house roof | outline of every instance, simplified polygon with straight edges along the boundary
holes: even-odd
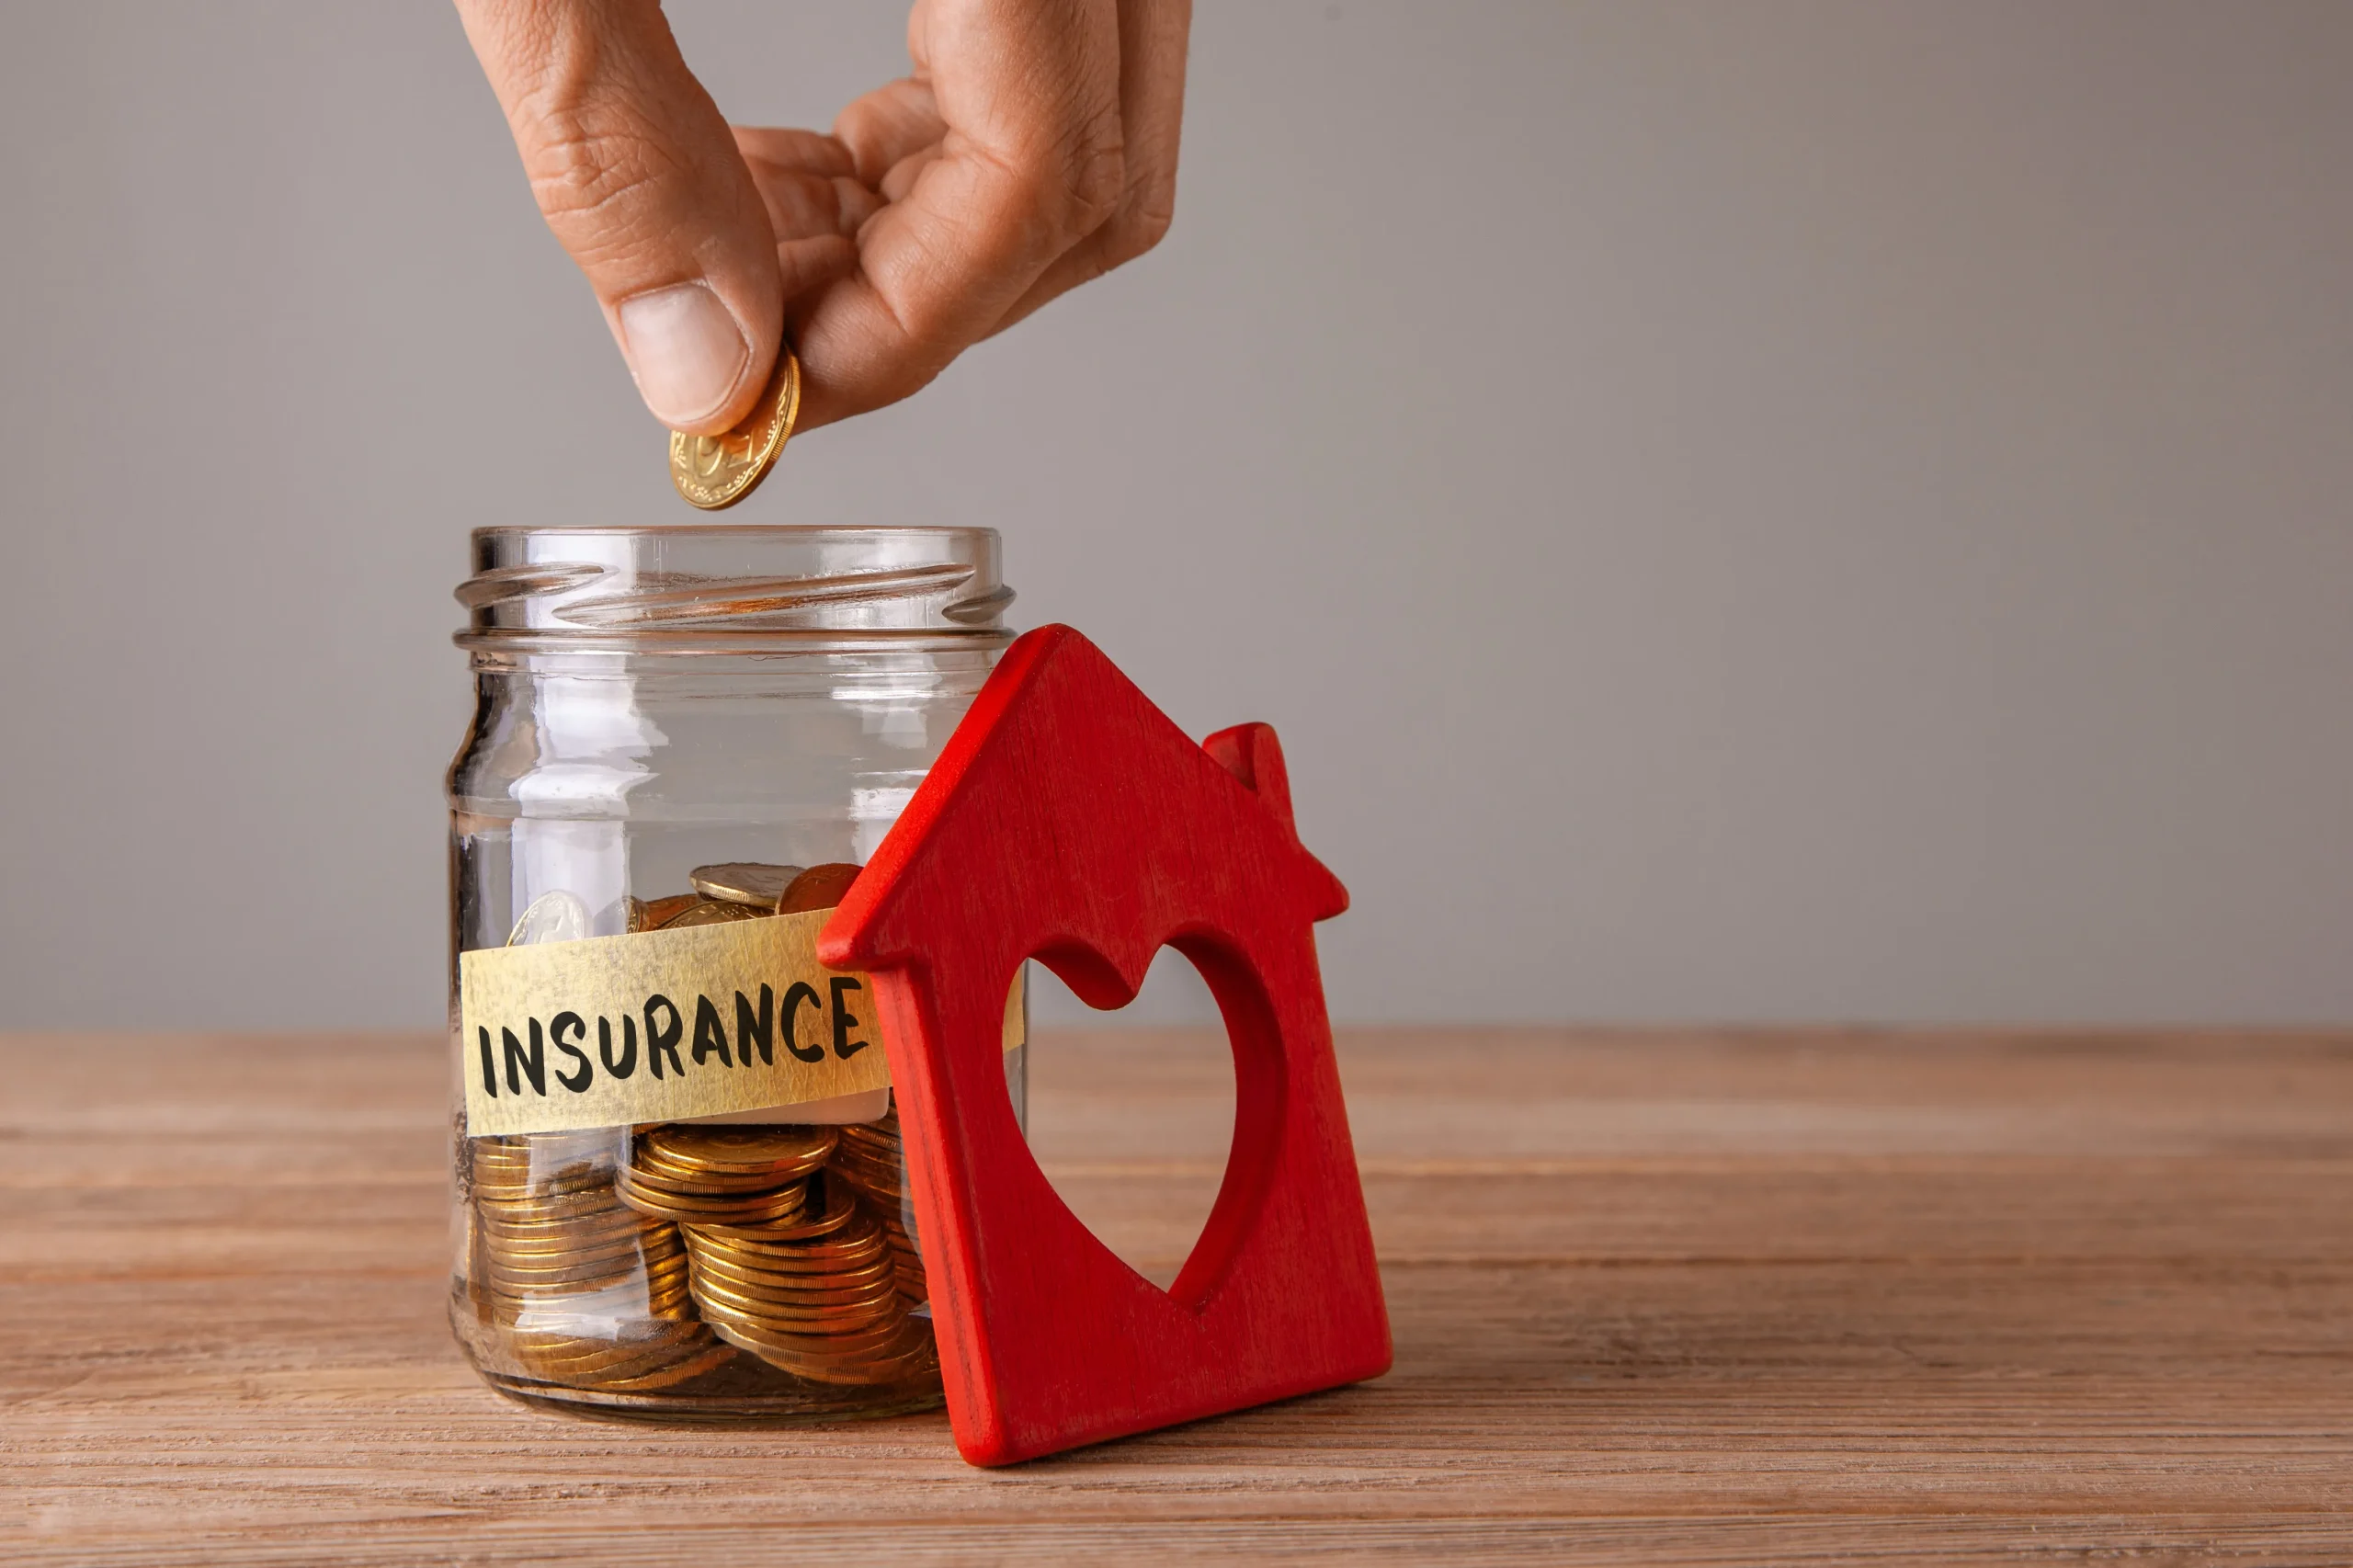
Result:
[[[1085,637],[1065,625],[1031,631],[1010,647],[915,797],[826,927],[818,948],[822,960],[839,969],[891,967],[926,956],[929,927],[946,912],[966,931],[985,927],[999,911],[1007,950],[987,955],[1007,967],[1068,936],[1108,960],[1121,983],[1080,987],[1090,1003],[1113,1006],[1129,998],[1159,946],[1197,934],[1194,911],[1232,905],[1236,892],[1267,926],[1302,929],[1347,908],[1346,889],[1298,840],[1279,744],[1266,725],[1245,725],[1211,737],[1208,748],[1190,740]]]

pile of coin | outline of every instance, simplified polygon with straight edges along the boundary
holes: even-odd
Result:
[[[636,1129],[620,1159],[611,1131],[472,1140],[478,1290],[527,1374],[572,1386],[622,1392],[667,1388],[745,1353],[798,1378],[835,1385],[881,1385],[927,1373],[935,1365],[923,1267],[908,1224],[896,1112],[870,1126],[666,1124]],[[733,863],[696,868],[689,892],[629,903],[631,931],[676,928],[835,907],[858,874],[858,866]],[[585,909],[541,911],[517,925],[515,941],[572,939],[586,934]],[[565,1324],[594,1310],[599,1321]]]
[[[688,1287],[688,1262],[678,1228],[625,1207],[616,1192],[609,1138],[561,1134],[472,1139],[469,1169],[475,1248],[472,1285],[478,1304],[504,1332],[505,1344],[526,1376],[624,1393],[665,1388],[719,1366],[731,1355],[695,1317]]]
[[[909,1228],[902,1138],[896,1108],[873,1124],[846,1126],[839,1130],[839,1143],[831,1166],[856,1187],[881,1221],[886,1242],[893,1256],[897,1290],[913,1305],[927,1301],[927,1284],[916,1242]]]
[[[823,1190],[823,1209],[796,1223],[745,1227],[696,1226],[686,1229],[692,1296],[702,1317],[721,1337],[779,1369],[812,1381],[837,1384],[879,1384],[898,1381],[930,1369],[935,1354],[928,1322],[912,1315],[899,1290],[894,1258],[881,1224],[848,1183],[828,1176],[813,1184]]]
[[[809,1199],[809,1179],[835,1150],[837,1133],[830,1127],[670,1125],[643,1130],[634,1139],[631,1161],[616,1176],[616,1192],[621,1201],[644,1215],[685,1225],[751,1226],[797,1223],[803,1216]]]
[[[790,1373],[825,1383],[869,1384],[897,1381],[927,1365],[930,1336],[908,1316],[909,1300],[900,1288],[899,1255],[883,1224],[860,1200],[858,1183],[817,1176],[864,1128],[669,1125],[642,1130],[615,1186],[620,1199],[641,1213],[678,1224],[688,1260],[688,1289],[699,1314],[722,1338]]]
[[[771,915],[806,912],[835,907],[858,876],[860,867],[842,861],[809,867],[740,861],[699,867],[690,874],[693,892],[651,900],[629,900],[629,931],[635,932],[676,928],[753,919]]]

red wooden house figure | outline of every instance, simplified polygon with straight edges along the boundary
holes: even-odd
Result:
[[[828,966],[870,971],[883,1021],[956,1442],[972,1463],[1005,1463],[1379,1375],[1392,1364],[1389,1330],[1337,1076],[1311,926],[1346,908],[1346,890],[1298,841],[1281,755],[1269,727],[1245,724],[1195,744],[1077,631],[1050,625],[1011,646],[913,801],[824,931],[818,954]],[[1040,958],[1091,1006],[1123,1006],[1162,945],[1176,947],[1200,969],[1220,1006],[1235,1055],[1237,1118],[1224,1180],[1202,1234],[1171,1289],[1162,1291],[1108,1250],[1063,1203],[1035,1163],[1014,1119],[1000,1058],[1004,1001],[1023,960]]]

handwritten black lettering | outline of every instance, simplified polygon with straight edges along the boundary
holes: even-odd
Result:
[[[585,1053],[566,1040],[567,1035],[585,1040],[585,1022],[576,1012],[565,1011],[556,1015],[550,1024],[550,1040],[555,1048],[577,1062],[576,1071],[569,1073],[560,1070],[555,1074],[558,1083],[568,1091],[576,1094],[584,1092],[593,1080],[593,1066]]]
[[[829,979],[833,1006],[833,1045],[835,1057],[846,1060],[870,1043],[863,1040],[852,1040],[848,1038],[851,1030],[859,1025],[860,1020],[847,1011],[846,993],[862,988],[862,983],[854,977],[836,975]]]
[[[527,1021],[529,1043],[528,1053],[512,1030],[502,1028],[506,1077],[509,1093],[521,1094],[521,1076],[528,1076],[534,1092],[543,1097],[546,1093],[545,1052],[542,1028],[540,1020],[535,1017]]]
[[[771,985],[764,983],[759,988],[758,1010],[756,1015],[745,993],[739,991],[734,994],[737,1041],[743,1066],[751,1066],[754,1045],[757,1046],[763,1065],[773,1065],[774,1012],[774,994]]]
[[[624,1014],[622,1020],[623,1047],[621,1055],[617,1062],[612,1051],[611,1024],[600,1016],[597,1021],[599,1057],[608,1074],[617,1080],[627,1080],[635,1071],[638,1047],[635,1018]]]
[[[649,997],[642,1007],[646,1026],[648,1064],[657,1081],[664,1076],[663,1063],[666,1055],[670,1073],[683,1075],[684,1068],[676,1048],[684,1034],[685,1021],[677,1007],[666,996],[657,994]],[[656,1008],[667,1013],[666,1026],[656,1023]]]
[[[825,1054],[823,1045],[814,1044],[804,1046],[798,1041],[795,1025],[798,1010],[804,1005],[816,1012],[822,1026],[824,1010],[823,1001],[816,991],[805,982],[796,982],[785,993],[782,1010],[782,1031],[784,1047],[795,1058],[804,1062],[813,1063],[824,1062]]]
[[[699,995],[691,1056],[699,1067],[709,1055],[716,1054],[722,1065],[734,1065],[719,1011],[707,995]]]

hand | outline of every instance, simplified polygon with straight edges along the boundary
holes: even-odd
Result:
[[[727,430],[751,409],[788,330],[803,363],[802,429],[873,409],[920,390],[962,349],[1154,244],[1173,210],[1190,0],[916,0],[907,29],[914,73],[853,101],[831,131],[731,128],[686,65],[655,0],[456,0],[469,37],[498,95],[547,223],[588,278],[649,409],[667,426],[707,435]]]

